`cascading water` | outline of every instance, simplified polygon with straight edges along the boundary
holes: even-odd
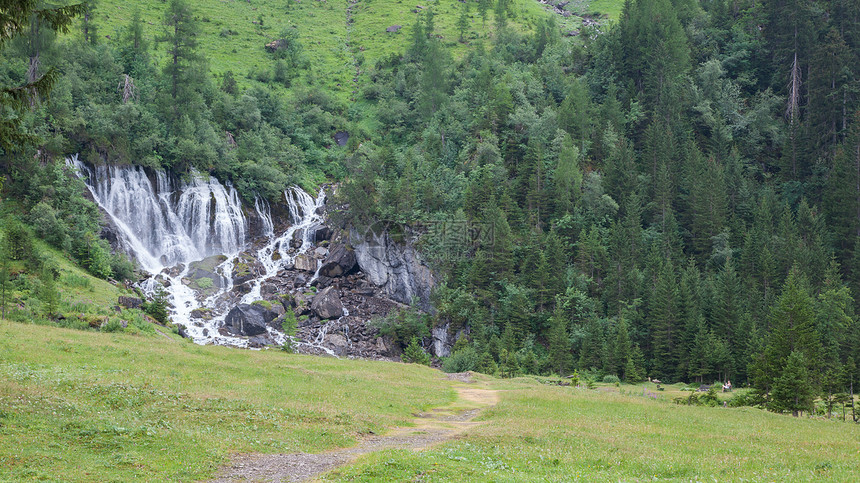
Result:
[[[165,289],[172,305],[171,316],[174,322],[185,327],[185,331],[196,343],[212,343],[247,347],[247,339],[222,335],[218,329],[223,325],[228,307],[236,301],[232,297],[232,271],[238,255],[249,242],[249,223],[243,212],[239,196],[231,185],[223,185],[214,178],[193,173],[189,182],[173,180],[161,171],[150,175],[141,167],[91,167],[81,162],[74,156],[67,161],[84,179],[95,200],[110,216],[121,232],[123,241],[144,269],[154,275],[141,284],[142,289],[151,294],[161,287]],[[268,241],[255,255],[265,272],[252,281],[250,289],[238,302],[249,303],[261,299],[261,284],[275,276],[281,268],[312,247],[314,233],[312,228],[323,221],[321,210],[325,197],[322,189],[315,199],[296,186],[284,192],[285,200],[290,216],[291,226],[279,236],[275,236],[270,207],[265,200],[255,199],[254,207]],[[191,287],[190,272],[204,270],[203,274],[219,278],[216,288],[203,294]],[[209,310],[212,315],[207,321],[192,320],[192,311],[202,308]],[[285,343],[285,335],[269,327],[269,335],[278,343]],[[300,245],[290,248],[290,242],[300,233]],[[297,343],[319,348],[333,355],[330,350],[314,343]],[[212,261],[212,255],[224,256]]]
[[[235,254],[247,243],[247,224],[238,194],[231,185],[224,186],[213,177],[192,173],[191,180],[186,182],[169,179],[163,171],[155,172],[153,181],[142,167],[99,166],[94,168],[80,162],[75,155],[69,161],[87,181],[87,185],[98,204],[108,212],[122,232],[126,242],[144,269],[156,274],[166,267],[201,259],[214,254]]]

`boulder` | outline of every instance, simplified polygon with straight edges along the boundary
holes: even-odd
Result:
[[[299,270],[309,272],[315,272],[317,267],[317,260],[313,258],[306,254],[301,254],[296,257],[294,262],[296,271]]]
[[[118,304],[126,308],[132,309],[139,308],[143,304],[143,300],[139,298],[126,296],[120,296],[118,299]]]
[[[328,256],[329,251],[327,248],[323,247],[318,247],[313,250],[313,255],[318,258],[324,258]]]
[[[290,247],[296,249],[300,248],[303,245],[304,229],[297,229],[293,234],[289,244]]]
[[[339,131],[335,133],[334,137],[335,141],[338,146],[346,146],[348,142],[349,138],[349,133],[345,131]]]
[[[332,230],[328,226],[322,225],[318,225],[311,228],[313,235],[312,239],[313,239],[315,243],[320,243],[327,240],[331,239],[333,234]]]
[[[322,319],[331,319],[341,317],[344,313],[344,307],[336,290],[332,287],[327,287],[318,293],[313,299],[311,303],[311,310]]]
[[[260,305],[246,304],[239,304],[230,311],[225,319],[225,327],[229,333],[235,335],[252,336],[266,333],[266,325],[276,318],[276,314]]]
[[[351,272],[356,267],[357,263],[355,252],[350,248],[345,245],[341,244],[333,247],[324,261],[320,271],[320,275],[328,277],[337,277],[345,275]]]
[[[393,25],[386,28],[386,32],[391,33],[393,33],[398,31],[403,27],[400,25]]]

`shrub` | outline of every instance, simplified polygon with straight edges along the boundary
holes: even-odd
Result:
[[[112,254],[110,264],[112,273],[114,278],[120,281],[130,280],[134,280],[134,265],[128,257],[121,253]]]
[[[620,380],[618,376],[614,375],[607,375],[603,377],[603,381],[604,383],[615,384],[620,383]]]
[[[100,330],[104,332],[119,332],[123,331],[122,322],[118,318],[114,317],[115,318],[109,318],[102,326],[101,324]]]
[[[370,325],[377,328],[382,336],[389,336],[402,347],[406,346],[408,342],[415,338],[422,338],[429,335],[429,331],[426,316],[413,309],[405,309],[392,312],[382,318],[371,320]]]
[[[426,365],[430,365],[430,357],[423,348],[418,337],[413,337],[411,341],[402,354],[402,361],[408,363],[414,363]]]
[[[498,371],[498,367],[491,353],[487,351],[481,355],[480,361],[475,370],[478,372],[485,374],[494,374]]]
[[[451,356],[444,360],[442,368],[444,372],[453,373],[472,371],[475,370],[480,365],[481,359],[476,350],[472,347],[465,347],[453,353]]]
[[[206,277],[202,277],[202,278],[197,279],[197,286],[201,289],[205,290],[211,288],[213,285],[213,280],[210,278]],[[271,306],[268,307],[271,308]]]
[[[30,211],[30,222],[38,236],[54,246],[61,249],[66,248],[69,241],[69,237],[67,228],[63,222],[57,217],[57,212],[50,205],[43,201],[39,201]]]

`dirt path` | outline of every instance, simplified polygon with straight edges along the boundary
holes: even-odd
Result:
[[[429,412],[416,414],[415,426],[395,428],[384,435],[365,438],[354,447],[333,450],[317,454],[298,453],[266,455],[262,454],[242,455],[235,457],[231,464],[221,470],[213,483],[230,482],[256,482],[260,481],[289,482],[305,481],[338,467],[348,464],[362,455],[391,448],[422,450],[454,438],[469,429],[482,423],[473,421],[481,410],[496,404],[499,399],[497,391],[459,383],[454,387],[460,398],[448,407],[433,409]],[[459,375],[448,379],[470,383],[469,378]]]

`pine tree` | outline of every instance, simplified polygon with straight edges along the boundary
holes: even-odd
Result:
[[[9,258],[7,253],[5,239],[0,238],[0,319],[5,319],[6,315],[7,293],[9,289],[10,275]]]
[[[197,48],[197,37],[199,33],[199,28],[190,6],[183,0],[171,0],[165,15],[163,24],[164,31],[160,41],[166,42],[169,62],[164,71],[169,80],[172,109],[174,120],[178,119],[182,113],[180,106],[187,106],[190,94],[193,90],[191,75],[191,64],[198,59]]]
[[[548,337],[548,346],[550,367],[553,372],[563,376],[567,374],[569,370],[571,361],[571,346],[568,331],[568,322],[566,314],[563,309],[559,296],[556,299],[556,307],[550,320],[550,331]]]
[[[430,365],[430,357],[421,345],[420,341],[418,337],[413,337],[403,353],[402,358],[403,362],[420,364],[425,365]]]
[[[95,21],[96,12],[98,3],[94,0],[88,0],[85,4],[85,10],[82,15],[81,34],[85,43],[93,44],[97,43],[98,37],[98,27]]]
[[[492,0],[478,0],[478,11],[482,19],[482,26],[485,26],[486,22],[487,16],[488,11],[492,5]]]
[[[41,270],[39,278],[40,283],[38,293],[39,300],[42,304],[42,312],[45,317],[51,319],[58,315],[58,311],[61,297],[56,285],[55,273],[54,269],[46,266]]]
[[[582,182],[582,173],[579,166],[579,151],[574,145],[571,136],[566,133],[561,139],[559,144],[556,167],[552,177],[553,183],[553,192],[552,201],[554,205],[554,214],[557,219],[567,214],[572,213],[574,207],[580,197]]]
[[[740,354],[742,350],[742,342],[746,336],[739,329],[739,324],[742,320],[743,302],[741,281],[734,267],[734,263],[730,257],[725,264],[715,281],[714,296],[711,307],[711,316],[713,331],[715,336],[726,343],[731,355],[731,361],[741,361]]]
[[[808,368],[809,364],[801,351],[792,351],[786,359],[784,368],[774,384],[772,398],[768,407],[772,411],[779,412],[790,411],[796,418],[803,411],[811,411],[814,396]]]
[[[754,366],[752,375],[754,387],[765,393],[769,392],[781,375],[789,356],[793,352],[801,353],[807,366],[807,376],[818,360],[819,343],[815,329],[814,301],[809,293],[805,277],[795,267],[791,270],[778,299],[772,309],[771,318],[772,330],[768,337],[767,346],[762,356]]]
[[[465,34],[469,27],[469,2],[465,2],[461,8],[461,13],[458,19],[457,24],[457,29],[459,33],[459,42],[464,43],[465,41]]]
[[[665,260],[660,267],[658,276],[651,300],[649,314],[653,352],[653,366],[655,375],[665,380],[674,379],[680,356],[677,352],[680,335],[680,310],[678,305],[679,299],[677,278],[674,272],[674,266],[670,260]]]

